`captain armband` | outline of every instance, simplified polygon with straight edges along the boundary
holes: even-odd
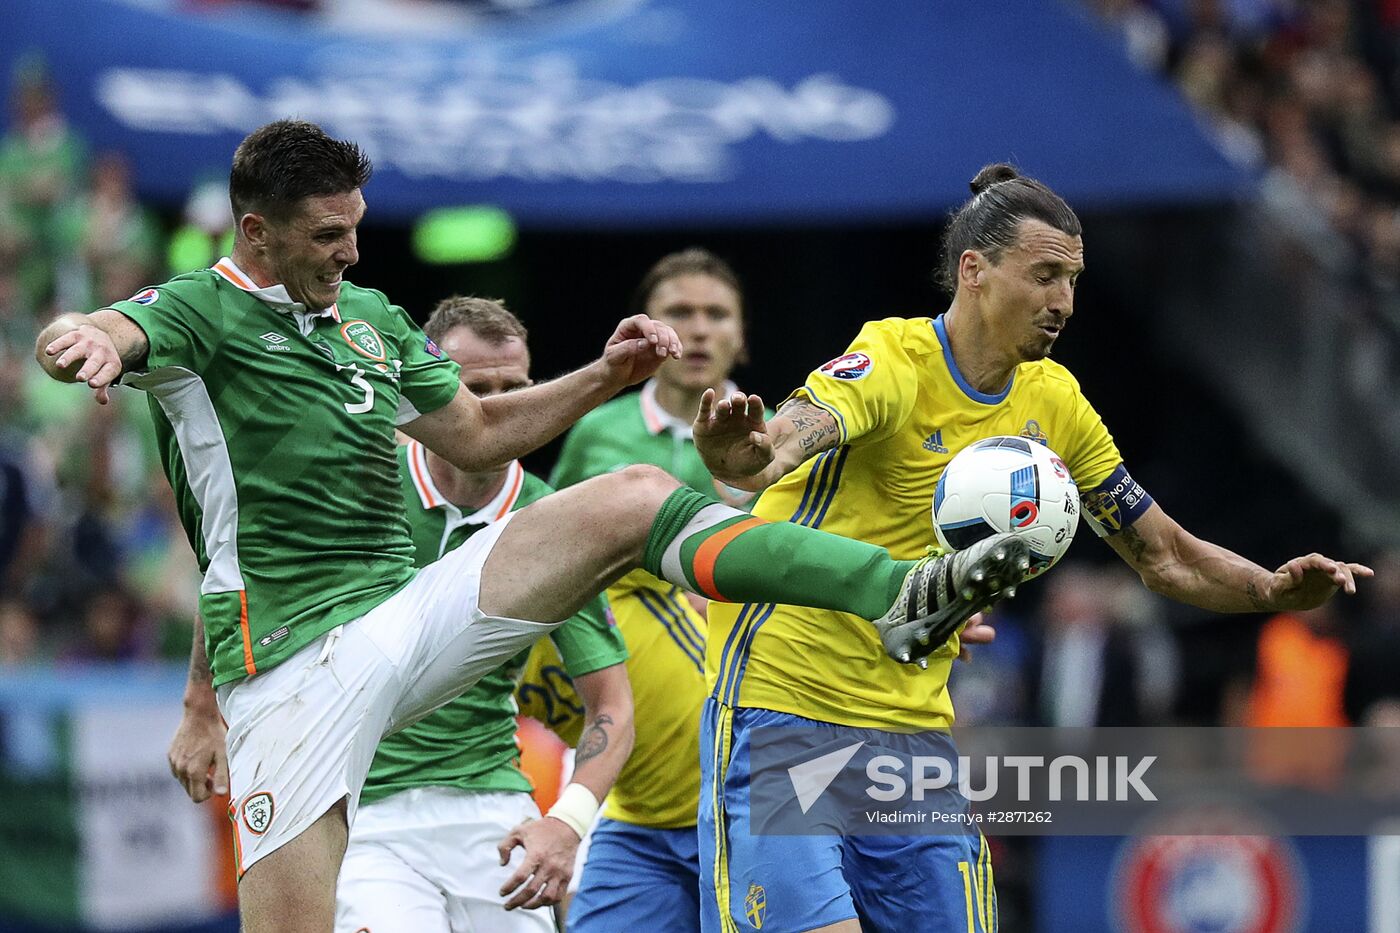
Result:
[[[1110,537],[1136,522],[1153,504],[1153,499],[1147,491],[1131,477],[1124,464],[1120,464],[1098,487],[1081,495],[1085,515],[1098,537]]]

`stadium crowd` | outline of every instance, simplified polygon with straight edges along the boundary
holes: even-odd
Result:
[[[175,520],[171,495],[162,478],[142,400],[130,395],[104,408],[41,378],[32,364],[32,343],[43,321],[61,308],[92,307],[128,295],[164,273],[163,232],[153,213],[135,199],[125,158],[116,152],[93,152],[66,122],[42,67],[29,62],[13,76],[8,128],[0,149],[0,433],[0,663],[112,661],[182,656],[200,581],[198,569]]]
[[[1362,309],[1373,314],[1392,340],[1400,330],[1400,5],[1390,0],[1091,0],[1091,4],[1121,35],[1131,57],[1140,67],[1170,76],[1232,159],[1262,175],[1265,201],[1304,237],[1302,242],[1354,292]]]

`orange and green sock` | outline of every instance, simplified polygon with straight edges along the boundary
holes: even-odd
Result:
[[[852,613],[868,619],[878,618],[890,608],[913,561],[895,561],[884,548],[788,522],[768,522],[714,501],[685,487],[676,490],[663,504],[650,530],[642,566],[653,574],[707,598],[727,602],[781,603]]]

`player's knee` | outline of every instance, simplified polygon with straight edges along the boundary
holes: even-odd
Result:
[[[608,475],[610,482],[608,500],[613,508],[626,508],[629,513],[640,516],[653,514],[681,483],[659,468],[651,465],[634,465]]]
[[[591,547],[605,550],[621,565],[635,566],[639,562],[654,520],[664,501],[680,484],[661,469],[647,465],[637,465],[597,477],[575,488],[580,490],[580,499],[589,516],[589,538]]]

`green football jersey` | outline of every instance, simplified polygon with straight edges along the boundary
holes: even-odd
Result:
[[[180,518],[204,574],[199,604],[215,686],[267,670],[328,630],[366,613],[406,584],[414,574],[413,551],[400,493],[393,429],[448,403],[458,390],[458,369],[383,293],[343,283],[338,304],[322,312],[308,312],[279,285],[259,289],[226,257],[210,269],[186,274],[110,306],[140,325],[151,344],[145,371],[125,374],[122,382],[148,392],[164,469],[175,493]]]
[[[656,388],[653,380],[647,382],[640,391],[611,400],[584,416],[568,434],[549,481],[556,488],[564,488],[602,474],[613,472],[635,464],[654,464],[695,490],[740,508],[746,508],[755,494],[718,483],[711,476],[695,448],[690,424],[670,415],[655,401]]]
[[[470,690],[409,727],[384,739],[377,749],[360,801],[371,802],[415,786],[448,786],[473,791],[531,791],[530,783],[518,766],[514,690],[528,655],[528,649],[478,682]],[[424,447],[415,441],[399,450],[403,500],[412,529],[416,563],[421,566],[436,560],[490,523],[550,493],[552,488],[514,462],[509,466],[505,485],[493,501],[466,516],[439,492],[430,475]],[[573,678],[627,661],[626,648],[601,595],[549,635]]]

